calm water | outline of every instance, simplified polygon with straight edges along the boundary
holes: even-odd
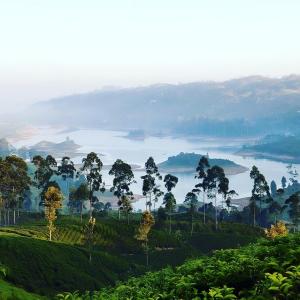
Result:
[[[287,171],[286,164],[278,162],[263,159],[243,158],[236,155],[221,151],[213,150],[207,151],[207,148],[221,146],[227,146],[235,141],[220,141],[205,139],[190,139],[163,137],[164,138],[151,137],[147,138],[143,141],[130,140],[125,137],[127,133],[123,132],[100,130],[80,130],[68,133],[58,133],[57,130],[46,128],[40,128],[36,134],[29,138],[20,140],[16,142],[12,142],[14,146],[18,147],[25,146],[30,146],[42,140],[54,142],[61,142],[65,140],[67,136],[74,140],[78,144],[82,146],[80,152],[87,153],[92,151],[103,154],[101,158],[104,164],[112,164],[118,157],[129,163],[143,165],[149,156],[153,156],[157,163],[164,161],[171,155],[175,155],[181,152],[193,152],[203,154],[208,153],[211,158],[220,158],[229,159],[250,169],[255,164],[265,176],[268,181],[275,180],[279,186],[282,176],[289,177]],[[236,190],[240,197],[250,196],[252,183],[249,177],[249,171],[241,174],[230,176],[230,188]],[[176,174],[179,178],[178,186],[173,190],[178,203],[182,203],[186,194],[192,189],[196,182],[194,178],[194,174]],[[137,183],[131,187],[134,193],[141,194],[141,172],[135,172]],[[110,185],[112,180],[107,171],[104,171],[104,179],[107,185]],[[135,203],[135,209],[144,208],[144,200]],[[73,159],[75,163],[81,161],[81,156]],[[299,165],[295,165],[299,171]]]

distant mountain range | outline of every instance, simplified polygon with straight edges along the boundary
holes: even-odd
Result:
[[[36,123],[43,124],[59,124],[71,127],[82,127],[112,129],[133,130],[137,129],[156,134],[200,135],[227,136],[252,136],[276,133],[291,133],[300,132],[300,76],[294,75],[278,79],[255,76],[221,82],[200,82],[174,85],[168,84],[162,84],[143,87],[107,90],[108,89],[83,94],[66,96],[33,105],[27,112]]]
[[[14,147],[3,137],[0,141],[0,157],[4,157],[10,155],[15,154],[23,158],[23,159],[27,159],[31,160],[35,155],[40,155],[44,157],[50,154],[56,158],[60,157],[68,156],[73,157],[81,154],[78,151],[80,147],[72,140],[68,138],[64,141],[59,143],[55,143],[46,141],[42,141],[32,146],[28,147],[22,147],[18,149]]]

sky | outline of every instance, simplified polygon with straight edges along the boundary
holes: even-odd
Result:
[[[208,80],[223,80],[252,75],[260,75],[276,77],[292,74],[300,74],[300,41],[299,37],[300,25],[300,0],[128,0],[0,0],[0,94],[1,112],[20,108],[31,103],[64,95],[96,90],[106,86],[134,86],[158,83],[177,83]]]

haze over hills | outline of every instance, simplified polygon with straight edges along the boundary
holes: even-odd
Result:
[[[72,126],[113,129],[122,129],[129,130],[138,128],[147,131],[178,134],[201,134],[226,136],[255,135],[280,132],[293,133],[299,130],[296,125],[300,118],[300,76],[292,75],[278,79],[256,76],[248,77],[221,82],[200,82],[174,85],[168,84],[161,84],[143,87],[103,90],[83,94],[66,96],[33,105],[30,110],[34,120],[39,123],[52,123]]]

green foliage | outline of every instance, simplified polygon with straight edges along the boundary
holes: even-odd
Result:
[[[158,272],[150,272],[140,278],[130,278],[127,282],[118,284],[115,288],[104,289],[91,294],[87,292],[80,298],[75,299],[169,299],[226,299],[230,300],[237,299],[299,299],[300,289],[300,235],[296,234],[268,241],[263,239],[258,243],[242,248],[216,251],[212,256],[189,261],[174,269],[169,267]]]

